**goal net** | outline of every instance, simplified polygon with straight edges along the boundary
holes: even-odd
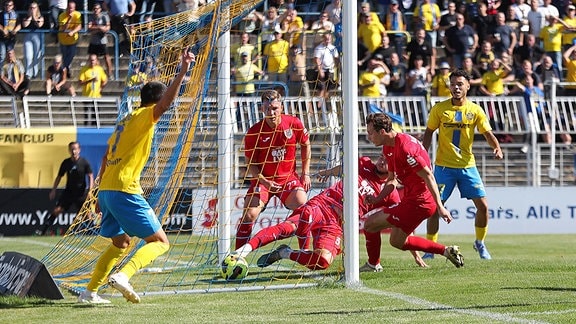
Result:
[[[178,71],[178,64],[183,48],[190,47],[197,55],[195,66],[182,84],[179,95],[172,107],[157,124],[152,151],[141,178],[144,195],[160,219],[171,243],[170,250],[134,276],[131,281],[136,291],[144,295],[151,294],[263,289],[310,286],[327,281],[334,282],[341,278],[343,271],[342,260],[338,257],[326,271],[312,271],[289,260],[276,263],[271,267],[257,268],[256,259],[283,243],[298,248],[297,238],[290,238],[268,245],[249,254],[246,259],[250,267],[248,276],[241,280],[227,281],[220,277],[220,262],[233,248],[233,237],[221,237],[225,226],[233,234],[242,212],[243,200],[248,184],[242,144],[243,136],[249,126],[259,120],[259,97],[235,97],[231,89],[218,88],[216,80],[227,76],[216,75],[219,67],[216,57],[219,37],[243,20],[261,1],[242,0],[229,2],[216,1],[197,10],[184,12],[130,26],[132,46],[130,68],[120,109],[119,118],[138,106],[139,90],[142,84],[153,79],[168,83]],[[98,190],[97,185],[61,241],[44,257],[43,261],[59,285],[76,293],[87,284],[97,259],[110,243],[109,239],[98,236],[99,216],[95,211]],[[336,163],[338,159],[339,124],[338,117],[334,112],[340,105],[339,97],[323,100],[317,97],[291,96],[284,101],[285,113],[300,117],[311,133],[313,145],[312,173]],[[261,228],[279,223],[291,213],[277,200],[272,200],[259,218],[253,231],[253,235]],[[232,163],[228,166],[219,165],[219,145],[230,145]],[[144,242],[134,238],[128,252],[118,263],[114,269],[120,268]],[[232,130],[229,141],[222,141],[221,126]],[[309,196],[315,195],[326,185],[315,181]],[[225,194],[218,191],[220,182],[229,182],[231,189]],[[220,98],[228,91],[233,98],[223,108]],[[257,87],[278,87],[274,82],[263,82]],[[223,210],[220,201],[229,201],[230,210]],[[229,215],[230,223],[221,223],[221,214]],[[114,290],[104,286],[103,294],[114,294]],[[222,174],[231,174],[230,179],[223,178]]]

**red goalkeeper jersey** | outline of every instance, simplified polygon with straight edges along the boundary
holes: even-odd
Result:
[[[304,126],[300,119],[289,115],[282,115],[281,122],[276,128],[272,128],[263,120],[257,123],[250,128],[247,133],[244,140],[246,162],[250,165],[258,165],[262,175],[275,181],[282,181],[295,172],[297,145],[306,143],[309,138],[308,130]]]

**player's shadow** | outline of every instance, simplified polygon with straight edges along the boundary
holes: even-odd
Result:
[[[500,289],[511,290],[536,290],[553,291],[572,292],[576,291],[576,288],[560,287],[504,287]]]

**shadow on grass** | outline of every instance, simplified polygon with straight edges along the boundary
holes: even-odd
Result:
[[[507,290],[534,290],[553,291],[557,291],[572,292],[576,291],[576,288],[571,288],[553,287],[504,287],[500,289]]]

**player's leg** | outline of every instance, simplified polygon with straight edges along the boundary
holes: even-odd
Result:
[[[261,185],[257,186],[251,186],[248,191],[244,200],[243,214],[237,228],[235,249],[238,249],[247,243],[252,233],[253,225],[268,200],[268,191],[264,186]]]
[[[258,232],[245,244],[234,251],[244,258],[251,252],[272,242],[293,236],[296,231],[296,225],[300,214],[294,214],[284,221],[274,226],[270,226],[262,229]]]
[[[453,174],[454,169],[439,166],[435,166],[434,171],[434,175],[437,182],[440,195],[443,202],[447,201],[454,189],[457,182],[457,178]],[[439,222],[439,215],[435,212],[432,216],[427,219],[427,231],[426,238],[434,242],[438,242]],[[431,253],[426,253],[421,257],[424,259],[432,259],[435,255]]]
[[[97,294],[98,289],[104,284],[108,275],[120,258],[125,252],[130,242],[130,238],[122,229],[120,225],[112,215],[110,210],[107,207],[112,196],[106,194],[106,190],[99,193],[99,204],[102,215],[100,233],[104,237],[112,238],[112,244],[100,255],[94,268],[89,282],[85,291],[80,294],[78,298],[79,302],[86,303],[109,303],[109,301],[101,298]],[[115,203],[113,201],[109,203]]]
[[[307,194],[303,186],[298,178],[293,174],[287,181],[284,186],[282,193],[280,194],[280,198],[283,203],[285,207],[291,210],[295,210],[300,207],[306,203],[308,199]],[[299,247],[303,249],[308,249],[310,245],[310,238],[298,236]]]
[[[476,207],[475,224],[475,234],[476,238],[473,246],[475,250],[477,250],[481,259],[491,259],[491,256],[486,247],[484,241],[486,237],[487,233],[489,215],[486,194],[482,180],[476,167],[463,169],[459,186],[460,191],[463,198],[471,199]]]
[[[360,267],[360,272],[380,272],[384,270],[380,264],[381,236],[381,232],[370,232],[364,231],[365,239],[365,245],[368,257],[368,261],[364,265]]]
[[[139,270],[145,267],[158,257],[168,251],[170,245],[167,237],[161,226],[160,222],[152,209],[144,198],[140,195],[128,194],[121,192],[111,192],[116,198],[112,208],[109,203],[106,208],[110,209],[123,230],[136,236],[144,240],[147,243],[136,251],[136,252],[118,273],[111,275],[108,282],[111,286],[120,291],[126,299],[134,303],[138,303],[141,299],[129,283],[130,278]],[[113,238],[114,244],[123,242],[115,242]]]

